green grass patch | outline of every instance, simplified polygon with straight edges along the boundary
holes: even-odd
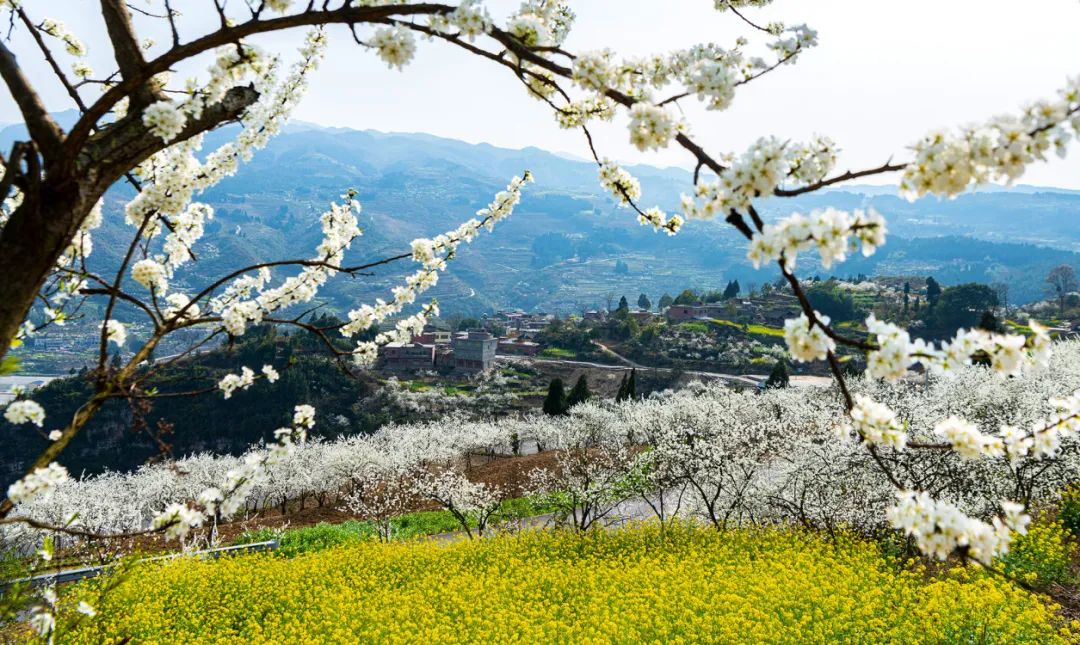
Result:
[[[552,358],[559,358],[572,359],[577,357],[577,353],[575,351],[563,348],[555,347],[543,349],[540,353],[541,356]]]
[[[783,329],[775,328],[757,324],[750,324],[744,325],[732,321],[721,319],[712,319],[711,322],[715,324],[734,328],[749,334],[772,337],[783,337]]]
[[[465,387],[448,384],[443,387],[444,393],[451,396],[473,396],[475,393],[471,387]]]
[[[239,545],[278,540],[279,546],[276,553],[288,557],[368,540],[376,538],[376,530],[373,524],[367,521],[350,520],[339,524],[321,523],[314,526],[285,529],[262,528],[243,532],[232,544]],[[462,526],[449,511],[423,511],[402,515],[391,520],[394,538],[402,540],[460,531]],[[539,498],[523,497],[504,500],[493,520],[498,521],[518,520],[553,512],[554,507]],[[472,528],[476,527],[475,522],[469,522]]]
[[[358,521],[347,521],[339,524],[320,523],[314,526],[296,528],[283,531],[265,528],[244,532],[233,543],[237,545],[250,544],[276,539],[280,542],[277,553],[286,557],[291,557],[304,553],[324,550],[331,547],[357,543],[373,538],[377,533],[371,523]]]
[[[429,384],[419,381],[408,381],[407,384],[408,390],[411,392],[422,392],[430,390],[432,388]]]
[[[705,322],[697,321],[689,321],[678,324],[679,330],[699,334],[706,334],[709,330],[708,326]]]

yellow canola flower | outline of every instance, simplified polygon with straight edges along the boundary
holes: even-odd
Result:
[[[362,543],[286,558],[265,553],[211,561],[182,559],[142,567],[105,597],[94,620],[81,622],[77,632],[59,635],[64,643],[114,642],[126,638],[135,643],[549,643],[736,643],[740,642],[807,643],[1073,642],[1077,634],[1048,603],[994,575],[969,571],[936,578],[883,557],[874,543],[844,536],[835,544],[807,532],[779,529],[714,530],[677,525],[662,532],[653,524],[582,536],[561,532],[533,532],[446,544],[434,542]]]

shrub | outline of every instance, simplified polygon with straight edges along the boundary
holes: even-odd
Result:
[[[275,539],[279,540],[278,554],[288,557],[292,557],[304,553],[323,550],[335,546],[355,543],[372,538],[376,532],[369,522],[347,521],[340,524],[320,523],[314,526],[304,527],[282,531],[266,528],[245,532],[233,543],[238,544],[247,544]]]
[[[1071,568],[1076,548],[1071,536],[1060,520],[1051,522],[1039,521],[1032,524],[1026,534],[1016,536],[1008,552],[1000,559],[1007,574],[1038,588],[1044,588],[1052,584],[1062,584],[1071,582],[1073,578]]]
[[[1080,486],[1074,484],[1064,489],[1061,495],[1058,517],[1062,524],[1075,536],[1080,537]]]

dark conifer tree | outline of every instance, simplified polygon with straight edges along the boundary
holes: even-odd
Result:
[[[567,405],[563,382],[560,378],[554,378],[550,383],[547,395],[543,403],[543,409],[544,413],[554,416],[562,415],[566,413]]]
[[[587,400],[592,396],[588,386],[586,377],[583,373],[576,382],[574,386],[571,390],[567,398],[567,408],[572,407]]]

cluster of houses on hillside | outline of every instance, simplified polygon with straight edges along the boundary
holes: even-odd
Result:
[[[767,304],[746,299],[734,299],[713,303],[698,302],[681,305],[671,305],[664,313],[669,322],[679,322],[704,319],[725,319],[734,321],[759,323],[774,327],[782,327],[786,319],[797,316],[800,310],[793,296],[770,296]]]
[[[660,319],[675,323],[697,320],[724,319],[733,321],[763,324],[780,327],[787,318],[797,316],[799,312],[798,304],[794,297],[786,294],[774,294],[765,299],[730,299],[718,302],[695,302],[687,304],[674,304],[665,308],[660,313],[644,310],[630,310],[627,314],[639,323],[644,324]],[[603,309],[583,311],[583,319],[587,322],[603,322],[614,314]]]
[[[390,371],[450,370],[468,372],[484,371],[491,367],[497,355],[536,355],[542,349],[535,339],[556,319],[552,314],[501,311],[493,315],[483,317],[476,328],[453,331],[444,323],[429,324],[408,343],[394,343],[380,347],[377,368]],[[661,319],[674,323],[704,319],[724,319],[733,321],[759,323],[777,327],[783,326],[784,320],[799,313],[794,297],[774,295],[765,300],[734,299],[713,303],[698,302],[672,305],[661,312],[631,310],[626,313],[643,325]],[[582,311],[582,319],[586,322],[603,322],[614,314],[605,310]]]
[[[379,348],[377,367],[389,371],[412,371],[442,369],[469,372],[485,371],[491,367],[497,354],[533,356],[539,352],[541,346],[533,340],[555,317],[545,314],[527,314],[520,311],[504,311],[480,320],[480,327],[452,332],[445,325],[429,324],[408,343],[392,343]],[[502,332],[498,336],[493,331]]]

